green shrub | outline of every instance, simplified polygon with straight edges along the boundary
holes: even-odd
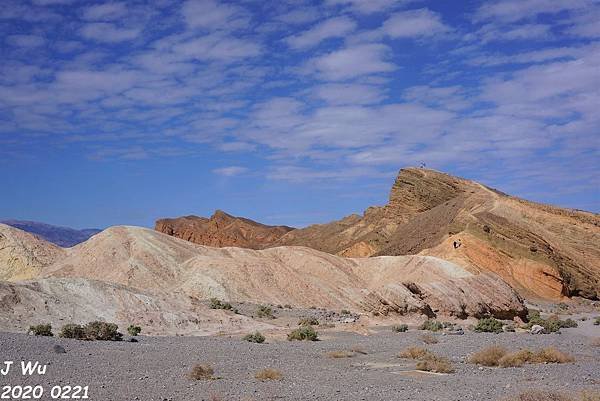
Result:
[[[349,310],[343,309],[341,311],[342,316],[343,315],[349,315],[352,313]]]
[[[86,338],[90,340],[115,341],[120,341],[122,338],[122,334],[118,331],[118,327],[116,324],[97,321],[87,323],[84,328]]]
[[[257,310],[257,316],[260,318],[274,318],[272,309],[268,306],[261,305]]]
[[[310,326],[319,325],[319,322],[317,318],[311,317],[306,317],[299,320],[298,325],[305,326]]]
[[[392,327],[392,331],[395,332],[404,332],[408,331],[408,325],[406,324],[400,324],[398,325],[393,325]]]
[[[243,337],[243,340],[254,343],[262,343],[265,341],[265,337],[258,331],[252,334],[249,334]]]
[[[479,332],[484,332],[499,333],[503,332],[503,323],[494,318],[484,318],[479,320],[477,324],[474,328],[474,331]]]
[[[82,340],[86,339],[85,331],[83,326],[76,324],[65,324],[61,329],[59,336],[63,338],[78,339]]]
[[[132,325],[130,325],[127,329],[128,334],[131,336],[135,336],[139,335],[142,330],[140,326]]]
[[[420,327],[421,330],[426,330],[435,332],[439,331],[443,329],[443,324],[433,319],[429,319],[423,323]]]
[[[540,315],[539,311],[534,310],[529,313],[527,317],[529,321],[525,328],[530,329],[534,325],[539,325],[544,327],[545,331],[549,333],[558,332],[562,328],[570,328],[577,327],[577,322],[570,318],[564,320],[560,320],[557,316],[552,316],[547,319],[543,319]]]
[[[220,300],[216,298],[211,298],[210,301],[210,308],[213,309],[217,309],[232,310],[233,308],[231,304],[227,302],[223,302]]]
[[[292,331],[288,336],[289,341],[295,340],[318,341],[318,334],[312,326],[303,326],[299,328]]]
[[[108,323],[97,321],[91,322],[83,326],[76,324],[68,324],[62,327],[59,337],[83,340],[93,340],[116,341],[121,341],[122,337],[122,334],[118,332],[118,326],[113,323]]]
[[[42,324],[38,325],[30,326],[29,331],[32,334],[36,336],[53,336],[52,330],[52,326],[49,324]]]

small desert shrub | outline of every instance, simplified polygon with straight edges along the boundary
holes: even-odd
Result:
[[[128,326],[127,331],[130,336],[136,336],[140,334],[142,330],[140,326],[133,325],[129,325],[131,326]]]
[[[549,347],[539,351],[533,355],[532,359],[532,363],[556,363],[558,364],[574,362],[576,360],[571,356],[564,353],[553,347]]]
[[[292,309],[292,306],[289,304],[285,304],[284,307],[286,309]]]
[[[532,352],[528,350],[519,350],[519,351],[508,353],[498,360],[498,365],[504,368],[509,367],[520,367],[527,363],[531,361],[533,356]]]
[[[273,319],[274,318],[272,309],[268,306],[262,305],[257,309],[256,315],[257,313],[257,317],[262,318],[269,318]]]
[[[312,326],[303,326],[294,330],[288,334],[288,340],[290,341],[295,340],[318,341],[318,334]]]
[[[214,379],[213,375],[215,370],[209,365],[195,365],[192,369],[188,375],[189,378],[193,380],[210,380]]]
[[[83,326],[76,324],[65,324],[61,329],[59,336],[64,338],[77,339],[83,340],[86,339],[85,332]]]
[[[349,315],[352,313],[349,310],[343,309],[341,311],[342,316],[343,315]]]
[[[267,368],[259,371],[255,373],[255,378],[262,381],[271,380],[281,380],[283,376],[281,372],[275,369],[271,369]]]
[[[395,332],[404,332],[408,331],[408,325],[404,324],[400,324],[398,325],[393,325],[392,327],[392,331]]]
[[[356,356],[355,352],[343,350],[339,351],[332,351],[327,353],[327,357],[337,359],[344,358],[350,358]]]
[[[494,318],[490,317],[488,318],[484,318],[479,320],[476,326],[474,327],[474,331],[479,332],[484,332],[499,333],[503,332],[503,323]]]
[[[305,317],[301,319],[300,319],[298,323],[298,325],[303,326],[308,326],[319,325],[319,322],[317,318],[311,317]]]
[[[528,350],[520,350],[515,352],[509,353],[503,347],[493,346],[484,349],[472,355],[469,359],[470,363],[486,366],[499,366],[504,368],[509,367],[519,367],[525,364],[546,363],[564,363],[573,362],[574,358],[552,347],[546,348],[535,352]]]
[[[598,325],[596,326],[600,325],[600,316],[596,317],[594,321],[594,325]]]
[[[444,327],[442,323],[437,321],[433,319],[429,319],[423,323],[420,328],[422,330],[426,330],[436,332],[442,330]]]
[[[118,327],[116,324],[97,321],[88,323],[84,327],[85,335],[87,339],[92,340],[115,341],[120,341],[122,338],[122,334],[118,332]]]
[[[426,356],[430,352],[424,348],[420,347],[409,347],[404,350],[398,355],[400,358],[411,359],[421,359]]]
[[[423,348],[419,347],[408,347],[398,355],[401,358],[418,360],[416,367],[417,370],[427,371],[439,373],[452,373],[455,371],[450,361],[444,357],[438,356]]]
[[[430,359],[425,359],[417,362],[416,368],[417,370],[433,372],[438,373],[454,373],[455,369],[447,358],[436,356],[434,356]]]
[[[122,334],[118,330],[118,325],[111,323],[96,321],[95,322],[91,322],[83,326],[76,324],[68,324],[63,326],[59,335],[59,337],[84,340],[122,341]]]
[[[216,298],[211,298],[210,301],[210,308],[213,309],[217,309],[232,310],[233,308],[231,304],[227,302],[223,302],[220,300]]]
[[[42,324],[38,325],[30,326],[29,331],[32,334],[36,336],[53,336],[52,330],[52,326],[49,324]]]
[[[437,344],[439,341],[435,336],[427,334],[425,334],[419,337],[425,344]]]
[[[498,346],[493,346],[482,349],[474,354],[469,358],[469,362],[474,364],[486,366],[498,366],[500,359],[504,357],[507,353],[506,349],[502,347]]]
[[[252,334],[249,334],[243,337],[243,340],[254,343],[262,343],[265,341],[265,337],[258,331]]]
[[[552,316],[547,319],[543,319],[540,315],[539,311],[534,310],[529,313],[527,317],[528,321],[526,328],[530,328],[534,325],[539,325],[543,327],[547,333],[558,332],[562,328],[568,328],[577,327],[577,323],[573,319],[569,318],[565,320],[561,320],[556,316]]]

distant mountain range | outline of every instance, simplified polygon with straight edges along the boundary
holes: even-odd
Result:
[[[99,229],[85,229],[79,230],[71,228],[51,225],[43,223],[31,221],[11,220],[7,220],[5,221],[0,221],[0,223],[8,225],[36,235],[47,241],[62,247],[71,247],[87,240],[92,236],[102,231]]]

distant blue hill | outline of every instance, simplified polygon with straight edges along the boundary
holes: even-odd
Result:
[[[62,247],[71,247],[85,241],[102,230],[98,229],[85,229],[79,230],[66,227],[57,226],[31,221],[8,220],[4,221],[0,221],[0,223],[8,225],[36,235],[47,241]]]

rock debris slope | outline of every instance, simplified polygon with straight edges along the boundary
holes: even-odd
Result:
[[[382,207],[370,207],[362,216],[352,215],[338,221],[291,231],[278,240],[274,245],[302,245],[333,254],[350,257],[421,254],[435,256],[451,261],[473,272],[494,272],[526,297],[556,299],[566,296],[581,296],[592,299],[600,298],[600,216],[593,213],[559,208],[530,202],[501,193],[476,182],[425,169],[409,168],[401,170],[391,190],[388,203]]]
[[[240,315],[209,309],[203,301],[213,297],[230,301],[279,304],[289,304],[299,307],[319,307],[388,314],[454,315],[459,317],[491,315],[507,318],[525,314],[522,298],[494,274],[470,272],[453,263],[429,256],[389,256],[353,259],[333,255],[305,247],[279,247],[263,250],[236,248],[213,248],[194,244],[145,228],[120,226],[110,228],[83,243],[64,251],[58,260],[41,268],[38,276],[27,281],[0,282],[0,321],[4,327],[25,327],[33,321],[82,321],[100,318],[126,324],[133,319],[149,327],[150,332],[199,334],[218,331],[240,331],[269,326]]]

